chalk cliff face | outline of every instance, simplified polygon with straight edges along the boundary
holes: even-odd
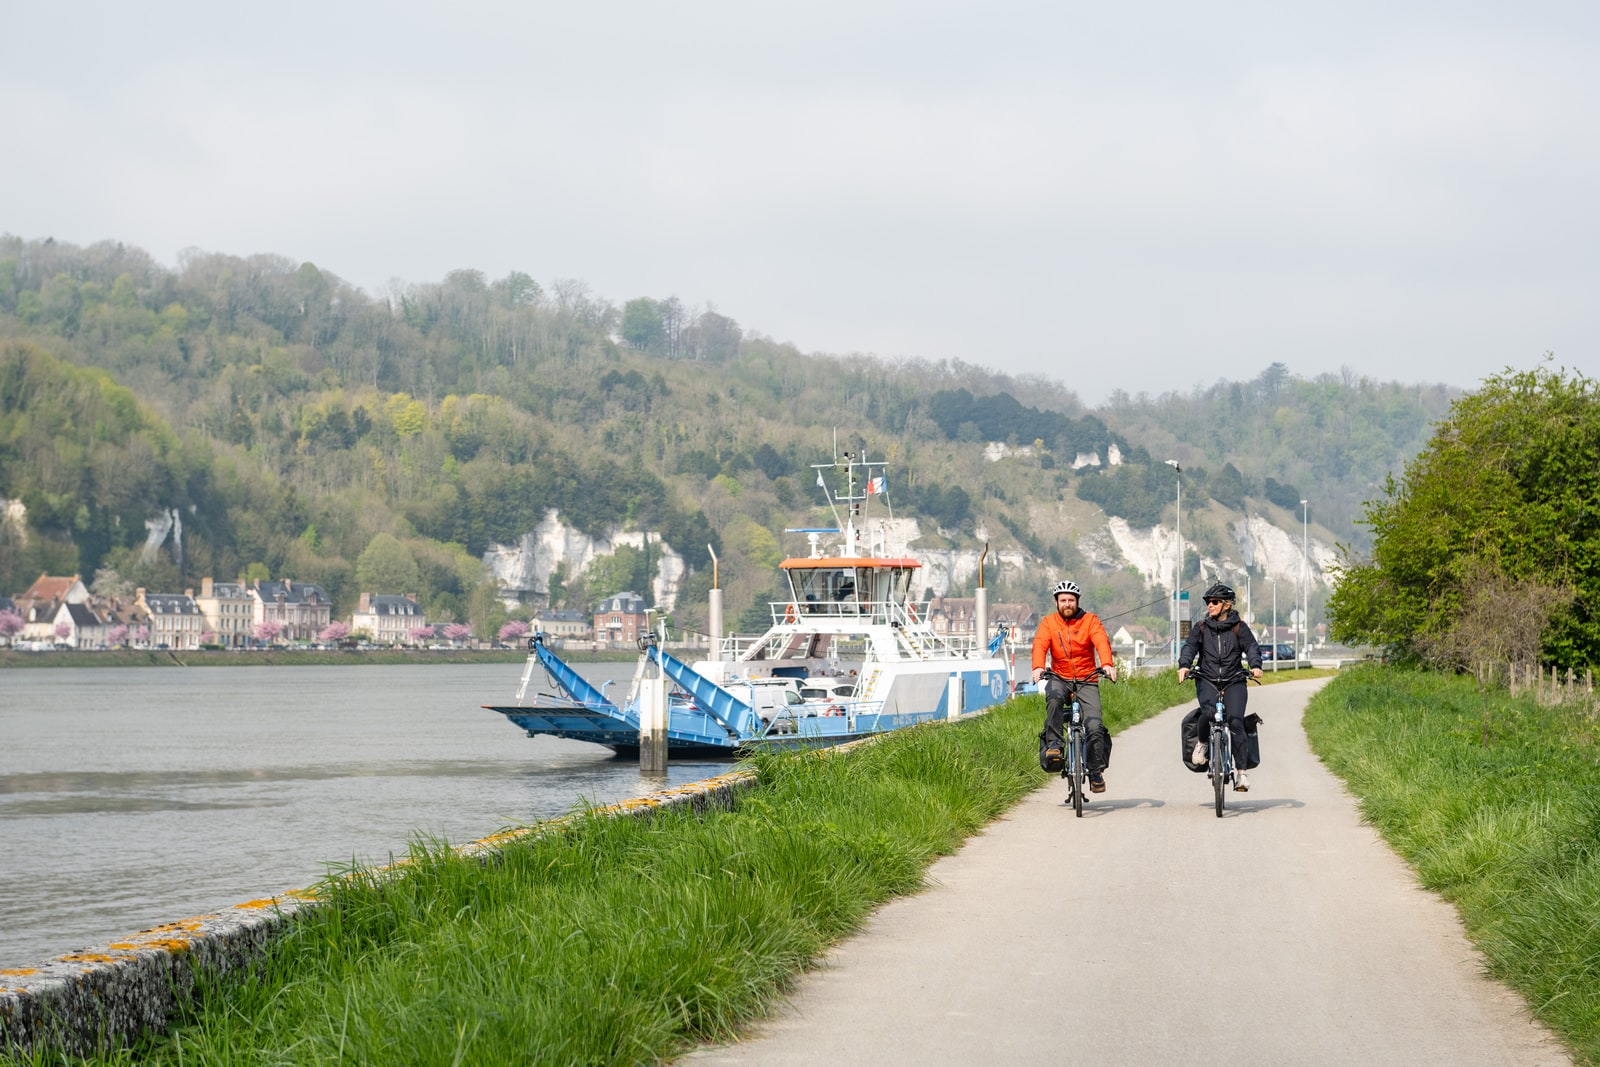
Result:
[[[552,508],[537,528],[512,545],[491,545],[483,557],[486,570],[500,583],[508,603],[547,597],[550,575],[564,562],[570,575],[580,573],[595,557],[613,553],[621,544],[643,550],[645,534],[638,532],[614,532],[594,539],[564,524]],[[915,558],[922,564],[913,593],[919,597],[926,589],[941,597],[976,580],[981,553],[979,549],[930,549],[915,546],[922,533],[916,518],[872,519],[861,527],[859,550]],[[1108,518],[1103,526],[1079,532],[1078,547],[1092,566],[1108,571],[1131,566],[1155,589],[1169,589],[1177,553],[1176,531],[1169,527],[1134,528],[1121,518]],[[1300,532],[1278,528],[1257,514],[1239,519],[1229,527],[1238,551],[1222,558],[1200,557],[1205,574],[1238,584],[1249,566],[1268,579],[1296,586],[1302,577],[1303,542]],[[653,590],[657,603],[670,612],[688,568],[679,552],[650,533],[650,554],[659,561]],[[1039,565],[1020,550],[991,551],[984,561],[986,581],[993,582],[1000,574],[1019,575]],[[1338,557],[1333,547],[1313,539],[1309,541],[1310,583],[1331,589]],[[1198,548],[1186,539],[1184,551],[1192,556]],[[805,547],[795,545],[792,554],[804,554]]]
[[[181,517],[177,508],[168,508],[161,511],[154,517],[145,521],[147,533],[146,542],[141,552],[141,559],[147,563],[154,559],[164,545],[170,543],[170,551],[174,562],[181,566],[183,558],[182,531]]]
[[[1264,579],[1297,584],[1302,576],[1302,558],[1309,554],[1310,568],[1309,579],[1312,584],[1332,588],[1338,556],[1334,548],[1314,539],[1309,540],[1309,553],[1303,552],[1302,534],[1278,528],[1259,515],[1249,515],[1229,525],[1238,552],[1222,558],[1200,557],[1204,574],[1237,583],[1249,567],[1258,570]],[[1122,518],[1109,518],[1103,537],[1091,532],[1080,540],[1079,547],[1094,565],[1110,568],[1132,565],[1154,588],[1170,588],[1178,551],[1176,529],[1168,527],[1133,528]],[[1191,557],[1199,548],[1185,538],[1184,549]]]
[[[611,555],[623,544],[643,551],[646,534],[638,531],[609,533],[595,539],[564,524],[555,509],[549,509],[537,528],[512,545],[491,544],[483,556],[484,567],[501,585],[507,603],[540,600],[548,596],[550,578],[558,565],[565,563],[568,575],[578,575],[596,556]],[[652,531],[648,536],[651,557],[658,562],[652,591],[656,603],[664,612],[672,610],[687,567],[681,555]]]

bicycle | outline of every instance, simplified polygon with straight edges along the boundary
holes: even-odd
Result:
[[[1096,668],[1095,677],[1083,679],[1069,679],[1046,670],[1040,679],[1054,678],[1067,686],[1071,709],[1064,708],[1063,735],[1063,765],[1059,775],[1069,782],[1069,801],[1073,806],[1076,816],[1081,818],[1086,800],[1087,770],[1087,731],[1081,715],[1081,705],[1078,695],[1079,688],[1107,674],[1103,668]]]
[[[1234,784],[1236,770],[1232,753],[1231,736],[1226,717],[1226,687],[1240,680],[1255,681],[1250,674],[1236,675],[1225,682],[1219,678],[1203,675],[1197,670],[1192,670],[1191,675],[1197,683],[1201,680],[1209,681],[1214,687],[1217,693],[1209,723],[1207,774],[1213,785],[1216,817],[1223,817],[1227,786]]]

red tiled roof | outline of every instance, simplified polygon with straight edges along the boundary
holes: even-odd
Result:
[[[65,577],[55,577],[42,574],[25,593],[22,597],[43,600],[61,600],[79,580],[79,576]]]

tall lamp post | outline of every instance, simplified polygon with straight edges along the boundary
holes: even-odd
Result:
[[[1302,647],[1309,657],[1309,582],[1308,517],[1309,513],[1308,500],[1302,498],[1300,502],[1303,508],[1303,563],[1302,586]]]
[[[1171,646],[1172,664],[1177,665],[1179,645],[1178,641],[1181,575],[1184,552],[1184,545],[1181,534],[1181,464],[1176,459],[1169,459],[1164,462],[1175,469],[1177,486],[1176,507],[1177,557],[1175,567],[1172,597],[1171,622]]]

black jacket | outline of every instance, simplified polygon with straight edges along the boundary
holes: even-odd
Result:
[[[1194,667],[1198,656],[1198,672],[1206,676],[1219,677],[1226,682],[1240,672],[1241,654],[1252,669],[1261,667],[1261,651],[1253,632],[1234,610],[1214,619],[1207,616],[1194,625],[1179,654],[1178,667]]]

